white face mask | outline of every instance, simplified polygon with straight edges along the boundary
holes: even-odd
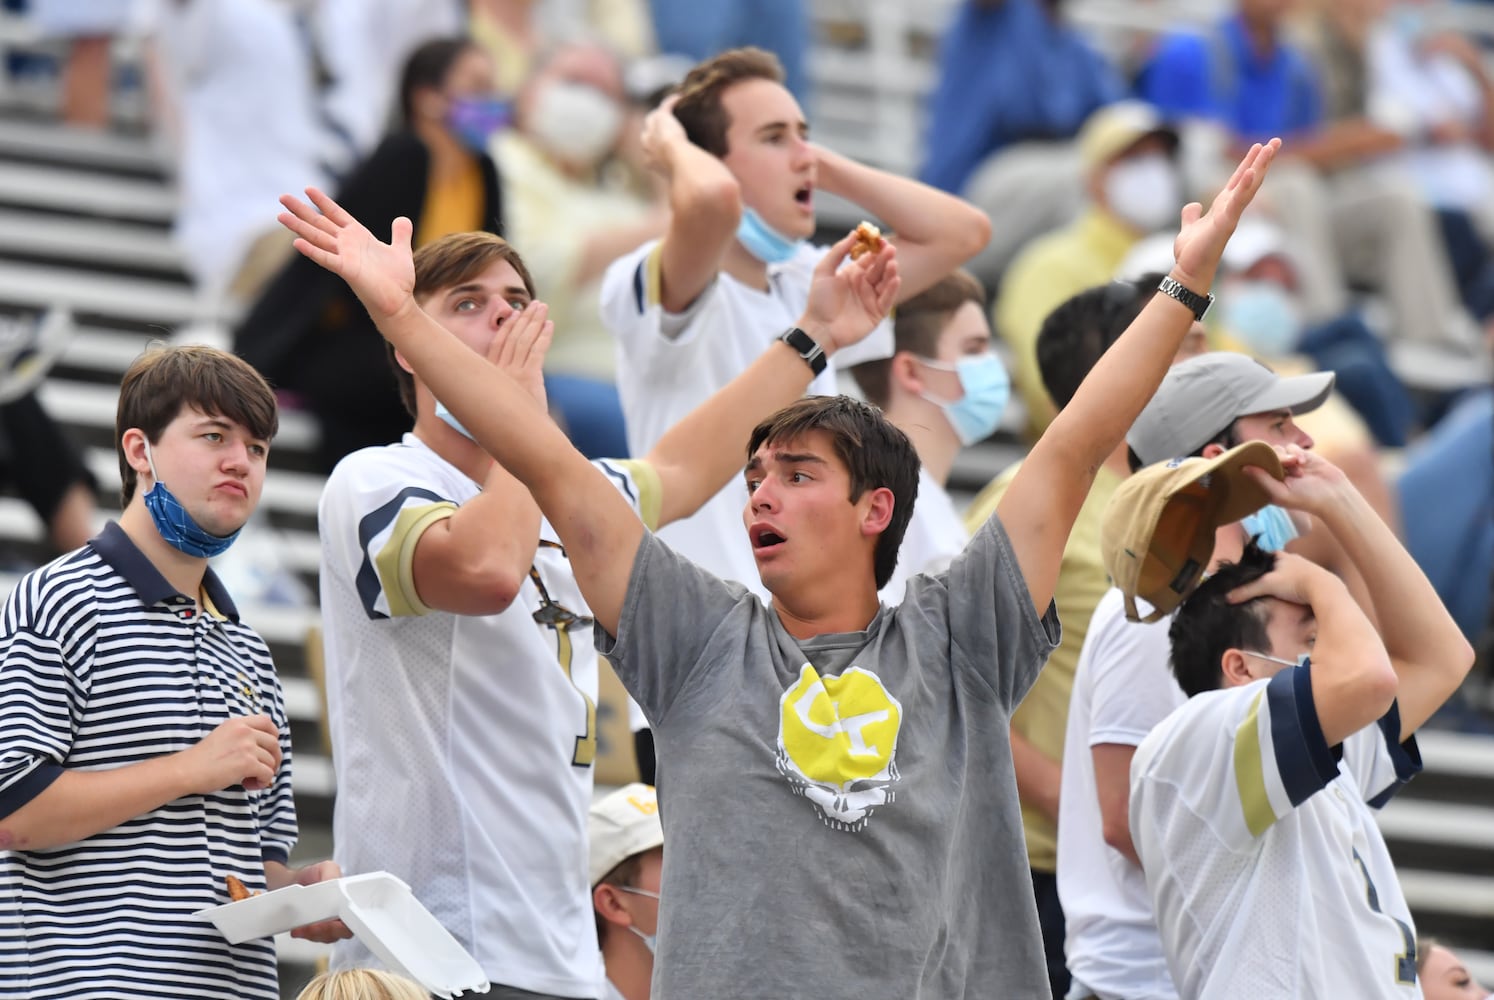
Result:
[[[1182,205],[1181,184],[1177,168],[1169,157],[1161,153],[1154,153],[1121,161],[1110,168],[1103,182],[1104,194],[1110,211],[1139,232],[1149,233],[1177,223]]]
[[[537,96],[532,114],[527,122],[530,132],[539,143],[554,156],[573,166],[592,167],[613,148],[623,123],[623,112],[615,101],[594,87],[566,81],[555,81],[544,86]]]

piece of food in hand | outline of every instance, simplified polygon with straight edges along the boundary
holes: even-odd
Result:
[[[862,221],[854,231],[855,238],[850,251],[850,256],[853,261],[868,253],[875,253],[881,248],[883,240],[879,229],[868,222]]]
[[[229,897],[232,902],[237,902],[262,894],[258,891],[250,892],[237,876],[231,875],[226,876],[227,889]]]

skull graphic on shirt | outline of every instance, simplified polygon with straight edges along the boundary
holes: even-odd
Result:
[[[829,827],[851,833],[863,829],[876,808],[894,802],[898,773],[895,760],[897,739],[902,719],[902,707],[876,674],[853,665],[839,675],[821,677],[810,663],[803,664],[797,680],[781,696],[776,765],[796,793],[811,801]]]

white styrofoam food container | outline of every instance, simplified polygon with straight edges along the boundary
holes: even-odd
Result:
[[[440,998],[456,997],[466,992],[487,993],[490,985],[478,964],[411,892],[405,883],[385,871],[334,879],[308,886],[295,885],[200,911],[196,914],[214,923],[229,942],[236,944],[336,917],[341,918],[360,941],[390,969],[410,977]]]

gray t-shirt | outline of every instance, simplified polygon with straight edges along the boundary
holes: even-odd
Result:
[[[1060,637],[1054,608],[1038,619],[1005,532],[994,516],[943,575],[913,577],[898,608],[883,608],[863,632],[823,635],[800,644],[785,631],[775,614],[739,585],[719,581],[647,534],[638,552],[615,641],[598,629],[598,642],[654,727],[666,844],[659,943],[653,994],[659,1000],[695,1000],[700,997],[931,998],[1046,996],[1049,990],[1026,856],[1008,735],[1009,717]]]

